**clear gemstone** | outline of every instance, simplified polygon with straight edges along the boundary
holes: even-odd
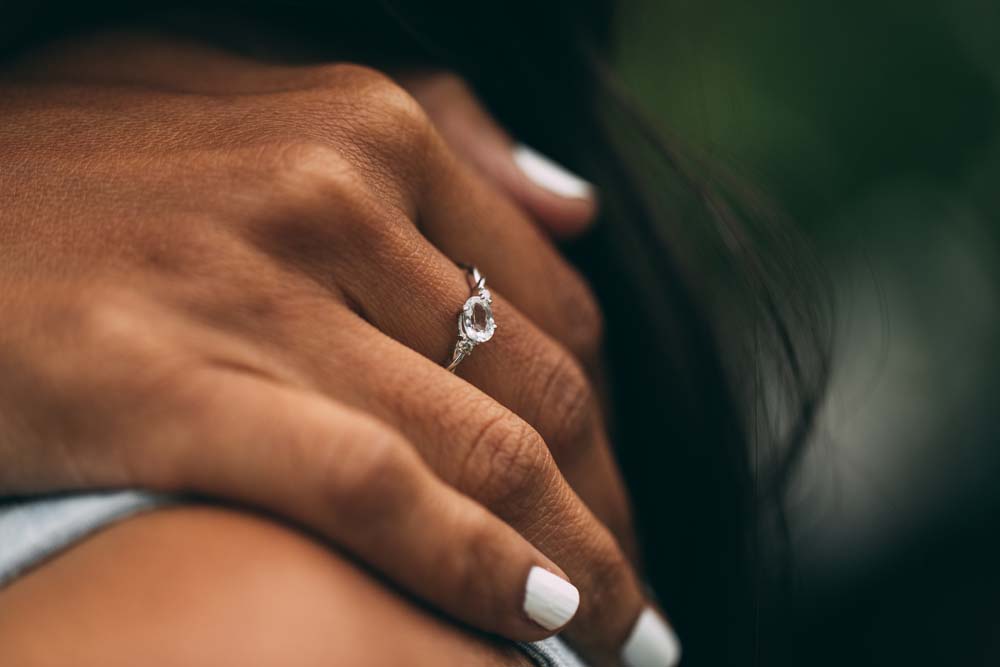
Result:
[[[490,303],[481,296],[473,296],[468,299],[464,305],[460,322],[460,327],[463,334],[476,343],[482,343],[488,341],[494,334],[496,327]]]

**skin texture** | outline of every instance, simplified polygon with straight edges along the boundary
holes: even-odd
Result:
[[[188,667],[194,665],[286,665],[294,667],[345,665],[364,667],[462,665],[466,667],[513,667],[530,664],[514,647],[460,628],[421,608],[339,554],[300,533],[263,518],[231,510],[204,508],[166,509],[134,517],[102,531],[13,583],[0,597],[0,664],[26,667],[148,665],[152,667]]]
[[[261,508],[321,535],[416,597],[469,626],[527,641],[549,635],[521,611],[526,572],[537,564],[571,580],[581,592],[581,607],[565,633],[596,664],[610,664],[646,601],[626,554],[632,543],[627,499],[612,458],[590,378],[600,346],[600,312],[583,281],[509,195],[452,151],[421,104],[395,81],[368,68],[343,64],[293,68],[249,62],[191,45],[129,37],[52,48],[7,71],[0,96],[0,192],[6,205],[0,228],[0,303],[10,324],[0,334],[0,493],[134,486],[209,495]],[[489,279],[500,331],[452,376],[439,366],[453,345],[455,312],[470,292],[457,262],[473,258]]]

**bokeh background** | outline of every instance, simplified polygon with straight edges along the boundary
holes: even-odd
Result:
[[[705,0],[698,1],[627,0],[619,20],[620,69],[628,85],[660,121],[719,161],[731,164],[782,203],[819,252],[836,291],[835,362],[830,399],[790,500],[795,603],[780,624],[781,641],[764,640],[757,664],[1000,665],[1000,207],[1000,4],[973,0],[843,0],[836,2]]]

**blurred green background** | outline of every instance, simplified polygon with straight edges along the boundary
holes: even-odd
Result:
[[[799,654],[814,647],[809,664],[902,664],[1000,664],[1000,547],[1000,424],[1000,41],[1000,4],[965,0],[803,2],[794,0],[631,1],[624,2],[618,29],[623,77],[659,120],[712,157],[735,166],[783,204],[818,249],[836,288],[836,351],[831,397],[790,502],[796,590],[802,595]],[[852,650],[842,649],[844,638],[824,644],[824,622],[829,634],[844,633]]]
[[[818,0],[621,0],[618,20],[619,68],[627,84],[661,122],[688,143],[747,176],[783,205],[818,250],[836,291],[835,354],[830,396],[789,500],[792,559],[792,598],[761,622],[761,646],[749,664],[772,667],[1000,665],[1000,191],[1000,3],[983,0],[899,0],[822,2]],[[44,13],[29,3],[19,3],[0,24],[0,37],[17,32],[17,17]],[[315,3],[345,12],[353,3]],[[131,3],[104,2],[117,12]],[[84,14],[95,9],[88,3],[75,11]],[[310,3],[293,3],[296,12]]]

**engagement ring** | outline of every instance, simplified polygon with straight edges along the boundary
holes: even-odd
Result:
[[[466,269],[472,294],[466,301],[458,317],[458,338],[450,361],[445,368],[453,373],[457,367],[472,351],[477,345],[490,341],[497,327],[492,310],[492,297],[485,285],[485,279],[474,266],[462,266]]]

